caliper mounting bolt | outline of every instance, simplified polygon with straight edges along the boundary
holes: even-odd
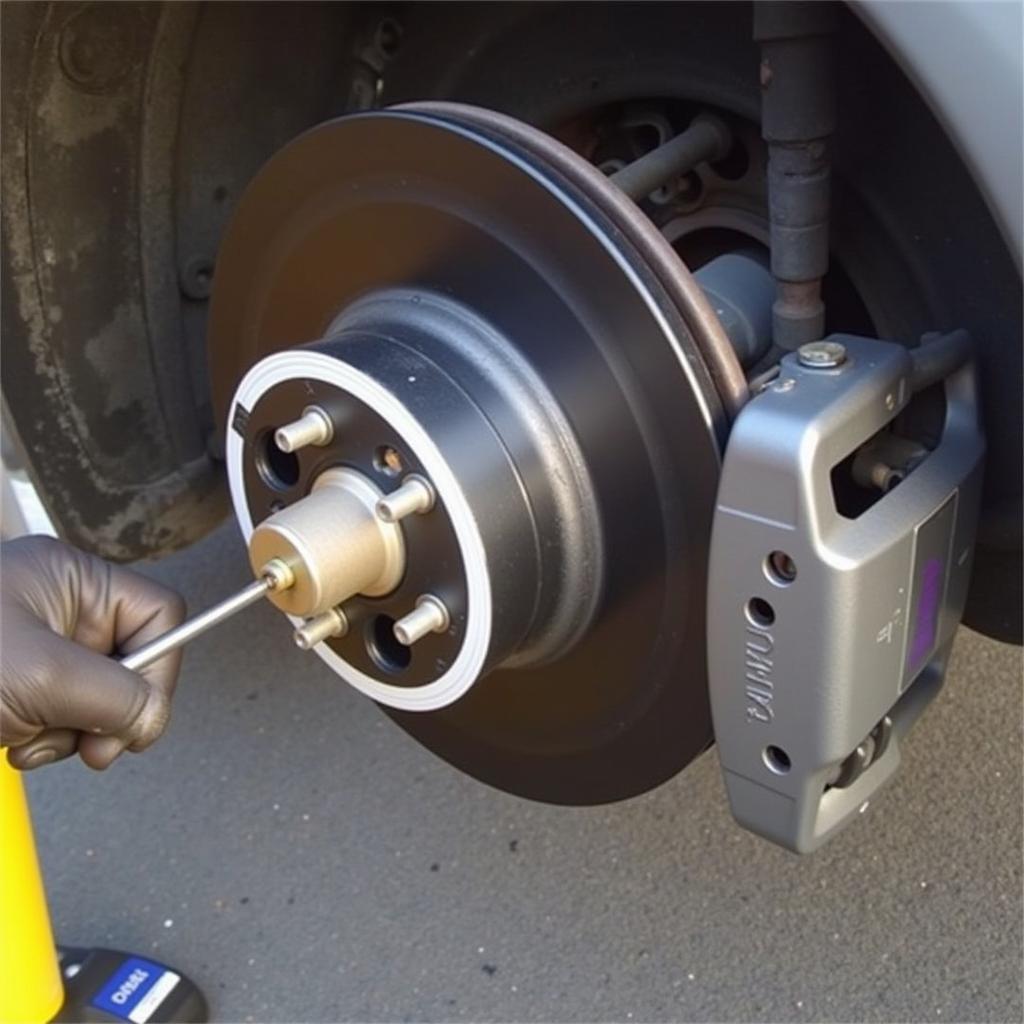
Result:
[[[798,361],[802,366],[813,369],[835,369],[844,363],[846,359],[846,349],[843,344],[833,341],[817,341],[801,345],[797,352]]]

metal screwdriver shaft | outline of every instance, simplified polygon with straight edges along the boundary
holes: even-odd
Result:
[[[238,592],[124,657],[119,659],[122,666],[132,671],[138,671],[153,663],[171,651],[180,647],[254,604],[272,591],[287,589],[294,581],[293,574],[284,563],[274,560],[262,569],[260,578]]]

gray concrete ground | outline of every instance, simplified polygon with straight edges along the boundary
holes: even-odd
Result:
[[[713,752],[656,792],[619,806],[569,810],[530,803],[488,789],[436,760],[312,658],[292,649],[285,621],[266,605],[194,644],[186,657],[173,724],[157,747],[98,776],[74,763],[47,768],[31,779],[30,788],[57,934],[67,944],[106,944],[157,956],[190,972],[208,992],[216,1020],[505,1021],[843,1020],[1018,1021],[1022,1018],[1021,781],[1021,665],[1019,651],[962,632],[947,689],[911,738],[900,777],[865,815],[821,853],[799,860],[737,829],[729,818]],[[195,610],[245,581],[243,547],[230,525],[191,550],[147,570],[183,589]]]

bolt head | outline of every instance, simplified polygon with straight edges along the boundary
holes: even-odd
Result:
[[[846,351],[845,346],[838,342],[828,341],[818,341],[802,345],[797,352],[798,360],[802,366],[814,369],[834,369],[846,361]]]

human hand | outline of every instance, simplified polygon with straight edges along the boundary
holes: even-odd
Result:
[[[185,601],[176,592],[132,570],[112,564],[49,537],[31,536],[2,543],[0,552],[0,746],[7,747],[9,764],[24,771],[77,753],[90,768],[105,769],[124,750],[141,751],[154,742],[166,727],[182,654],[178,649],[138,673],[122,668],[112,655],[129,653],[183,621]]]

